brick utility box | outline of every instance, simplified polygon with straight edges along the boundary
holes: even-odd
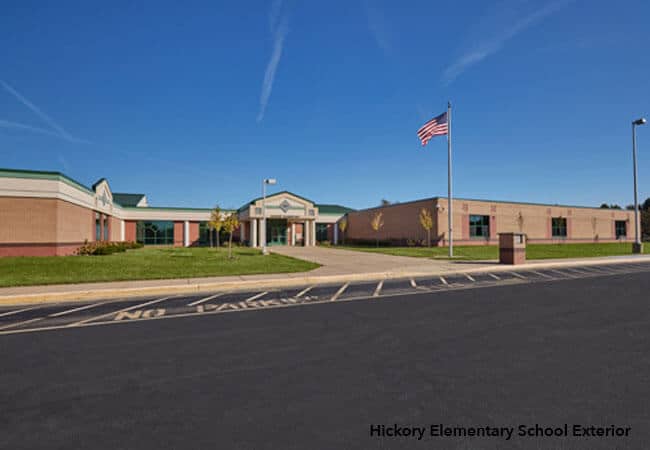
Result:
[[[510,232],[508,233],[499,233],[499,262],[502,264],[524,264],[526,260],[526,235],[523,233],[514,233]]]

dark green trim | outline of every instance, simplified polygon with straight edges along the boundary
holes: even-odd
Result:
[[[356,210],[336,204],[318,204],[314,205],[319,209],[319,214],[341,215],[351,212],[356,211]]]
[[[132,207],[136,207],[139,202],[145,197],[145,194],[120,193],[119,193],[112,192],[114,204],[115,202],[122,206]]]
[[[191,211],[210,212],[213,210],[210,208],[193,208],[171,207],[153,207],[149,206],[147,207],[143,207],[123,206],[122,209],[127,210],[147,211],[148,210],[158,210],[181,211]],[[224,210],[220,210],[225,213],[231,213],[236,211],[230,210]]]

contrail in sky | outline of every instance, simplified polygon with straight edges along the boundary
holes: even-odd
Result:
[[[288,32],[288,19],[286,15],[280,17],[282,5],[281,1],[276,1],[273,5],[269,20],[273,35],[273,47],[270,59],[266,68],[260,96],[260,107],[257,119],[258,124],[263,120],[265,112],[271,93],[277,68],[279,64],[282,55],[285,38]]]

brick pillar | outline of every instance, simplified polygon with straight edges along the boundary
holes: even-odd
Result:
[[[183,246],[183,239],[184,235],[183,230],[183,222],[181,221],[175,221],[174,224],[174,236],[173,238],[174,246]]]

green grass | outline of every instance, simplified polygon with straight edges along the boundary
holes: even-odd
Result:
[[[283,273],[307,271],[319,267],[317,264],[275,254],[264,256],[256,249],[233,247],[234,260],[227,260],[227,249],[193,248],[146,248],[103,256],[18,257],[0,258],[0,287],[53,284],[155,279],[184,278],[271,273]]]
[[[528,244],[527,249],[527,259],[579,258],[608,256],[632,254],[632,244],[626,243],[587,243],[585,244]],[[434,247],[430,248],[422,247],[354,247],[350,246],[344,247],[338,246],[337,248],[387,254],[391,255],[430,258],[437,259],[448,259],[448,249],[444,247]],[[454,257],[460,259],[481,260],[498,259],[498,246],[492,246],[482,245],[480,246],[454,246]],[[650,245],[644,245],[644,253],[650,253]]]

